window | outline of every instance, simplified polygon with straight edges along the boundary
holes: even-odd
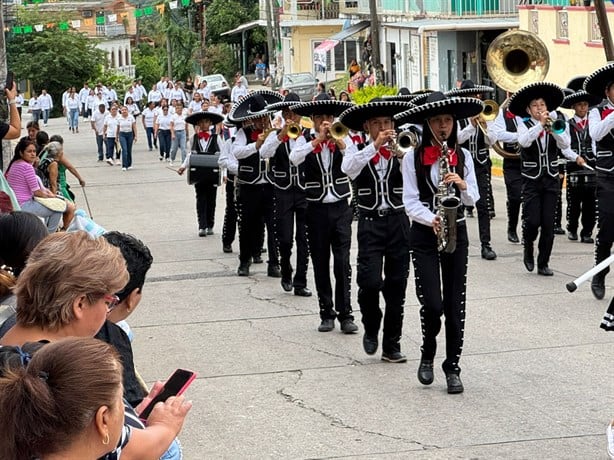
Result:
[[[535,34],[539,34],[539,15],[538,11],[534,10],[530,10],[529,21],[529,31]]]
[[[567,11],[557,11],[557,39],[569,39],[568,32],[568,15]]]
[[[591,12],[590,21],[589,41],[601,42],[602,38],[601,31],[599,27],[599,23],[595,12]]]
[[[360,60],[361,44],[359,40],[347,40],[339,43],[331,50],[326,53],[326,67],[327,71],[342,72],[346,71],[350,63],[354,58],[358,63]],[[322,43],[321,41],[317,41],[313,42],[313,50]]]

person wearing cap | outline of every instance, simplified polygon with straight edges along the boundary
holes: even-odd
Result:
[[[441,328],[441,316],[445,314],[446,357],[442,365],[449,394],[461,393],[465,390],[460,377],[461,369],[459,363],[463,346],[465,322],[466,279],[468,258],[468,238],[463,206],[472,205],[480,199],[471,154],[457,143],[458,121],[478,115],[483,109],[483,103],[475,98],[464,97],[448,98],[441,92],[434,92],[428,95],[424,103],[394,117],[397,124],[409,123],[424,124],[421,142],[417,147],[409,149],[402,162],[403,185],[403,201],[406,213],[411,220],[410,245],[414,270],[416,294],[421,307],[420,312],[422,331],[421,359],[418,369],[418,380],[425,386],[434,382],[434,362],[437,346],[437,337]],[[461,200],[456,212],[456,237],[455,246],[451,252],[439,251],[439,236],[442,231],[442,218],[439,214],[437,192],[441,181],[447,186],[448,192]],[[444,154],[450,169],[440,178],[440,161]],[[447,152],[444,146],[444,140],[447,145]]]
[[[595,165],[597,186],[596,191],[597,203],[598,229],[595,242],[595,263],[598,264],[609,257],[614,239],[614,114],[614,63],[610,63],[596,71],[587,77],[584,83],[584,90],[593,95],[604,99],[599,105],[591,109],[588,116],[589,133],[596,145],[596,161]],[[605,278],[609,270],[608,266],[606,268],[594,276],[591,283],[591,289],[594,296],[601,301],[605,295]]]
[[[357,235],[358,245],[357,272],[358,298],[364,328],[363,347],[368,356],[376,353],[378,346],[378,335],[383,316],[382,360],[394,363],[406,362],[407,358],[401,351],[401,341],[405,295],[409,270],[409,222],[405,214],[403,203],[403,181],[401,173],[401,162],[402,154],[394,142],[397,136],[392,116],[413,107],[406,102],[373,99],[370,103],[352,107],[343,112],[338,120],[353,131],[362,131],[368,136],[366,141],[347,151],[343,158],[341,168],[352,180],[356,187],[359,216]],[[380,308],[380,291],[385,299],[385,315]]]
[[[582,229],[580,233],[580,238],[583,243],[593,244],[592,232],[596,222],[595,207],[595,179],[596,175],[594,171],[584,170],[574,162],[568,161],[566,165],[567,181],[566,195],[567,205],[567,222],[568,240],[578,240],[578,222],[581,216]],[[589,108],[601,102],[601,98],[591,95],[585,91],[571,89],[571,93],[566,96],[562,104],[562,108],[573,109],[574,115],[568,120],[571,142],[570,149],[582,157],[591,168],[595,168],[595,153],[593,147],[593,142],[589,134],[588,120],[587,116]]]
[[[239,241],[240,249],[239,256],[240,264],[237,272],[238,276],[249,276],[251,260],[260,258],[264,235],[263,220],[267,229],[268,265],[267,276],[281,278],[273,227],[273,191],[269,176],[268,162],[261,157],[260,151],[270,127],[270,112],[266,107],[270,104],[281,102],[282,98],[277,92],[261,90],[250,94],[234,105],[229,114],[229,118],[241,122],[242,127],[237,130],[231,150],[239,165],[237,201],[239,220]]]
[[[290,106],[300,103],[300,97],[295,93],[287,93],[282,102],[272,104],[266,108],[272,111],[281,110],[281,117],[285,123],[281,129],[272,131],[263,144],[261,150],[261,158],[269,159],[271,166],[275,208],[274,212],[275,234],[279,249],[281,273],[281,285],[283,290],[287,292],[294,290],[295,295],[307,297],[312,295],[311,290],[307,289],[308,250],[305,223],[305,217],[307,206],[305,190],[305,165],[294,166],[289,159],[289,155],[296,142],[296,138],[289,138],[288,129],[292,123],[299,131],[299,137],[303,130],[300,126],[301,116],[290,110]],[[293,237],[296,241],[296,272],[293,277],[293,270],[291,261]],[[296,235],[293,235],[296,224]]]
[[[358,328],[354,322],[350,296],[350,283],[351,277],[350,256],[352,212],[347,200],[350,195],[350,180],[342,171],[341,166],[343,153],[356,148],[348,136],[340,136],[336,140],[332,138],[330,129],[335,118],[353,103],[330,100],[328,95],[321,93],[312,101],[291,106],[290,110],[302,116],[310,116],[315,126],[298,138],[290,154],[290,160],[296,167],[304,163],[307,202],[306,225],[320,312],[321,323],[317,329],[321,332],[328,332],[334,330],[335,318],[339,320],[342,333],[349,334],[357,332]],[[334,297],[330,273],[330,256],[332,250],[335,284]]]
[[[199,154],[218,155],[222,152],[224,146],[223,141],[219,135],[212,131],[212,126],[223,121],[223,117],[214,113],[206,112],[198,112],[185,118],[185,122],[195,126],[195,132],[192,139],[191,148],[184,161],[177,171],[179,175],[183,174],[190,164],[190,156]],[[198,233],[199,237],[205,237],[213,234],[217,191],[218,184],[205,181],[194,182],[196,198],[196,205],[198,224]]]
[[[495,207],[490,203],[491,191],[491,172],[492,162],[490,158],[489,145],[492,143],[486,132],[487,126],[483,127],[477,125],[482,122],[477,117],[459,120],[458,141],[459,145],[470,152],[473,160],[480,198],[475,205],[477,209],[479,234],[481,245],[481,258],[488,260],[495,260],[497,256],[491,245],[490,216],[490,209]],[[495,91],[491,86],[476,85],[470,80],[464,80],[461,84],[459,89],[448,91],[445,95],[449,97],[461,96],[474,97],[481,100],[484,93]]]
[[[521,147],[521,164],[522,182],[524,266],[531,273],[534,269],[534,243],[539,233],[537,265],[539,275],[552,276],[553,272],[548,265],[553,245],[556,205],[560,188],[559,165],[558,157],[560,151],[569,161],[576,161],[579,166],[585,165],[585,160],[570,150],[570,138],[566,122],[564,131],[558,132],[552,127],[555,120],[564,121],[555,111],[564,100],[563,90],[557,85],[547,82],[535,82],[522,88],[510,99],[509,110],[516,115],[518,141]],[[520,118],[521,114],[526,114],[526,118]]]

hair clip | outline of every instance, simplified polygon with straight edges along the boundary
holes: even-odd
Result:
[[[26,367],[28,365],[32,358],[31,354],[22,350],[21,347],[16,347],[16,352],[19,354],[22,366]]]

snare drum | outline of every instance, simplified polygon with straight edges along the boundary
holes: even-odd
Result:
[[[219,186],[221,179],[220,168],[218,164],[219,154],[204,154],[192,153],[189,157],[188,164],[186,169],[187,173],[187,181],[190,186],[196,183],[205,183],[210,185]]]
[[[593,171],[583,171],[575,171],[568,174],[567,179],[567,186],[571,189],[596,189],[596,173]]]

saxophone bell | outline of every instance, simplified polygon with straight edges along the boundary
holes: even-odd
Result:
[[[457,225],[456,227],[457,209],[461,205],[461,201],[454,193],[452,187],[444,182],[444,178],[450,171],[448,143],[444,140],[442,143],[439,159],[439,174],[440,178],[437,191],[435,195],[436,207],[436,213],[440,218],[440,225],[437,232],[437,237],[438,249],[440,252],[451,253],[455,251],[456,247]]]

